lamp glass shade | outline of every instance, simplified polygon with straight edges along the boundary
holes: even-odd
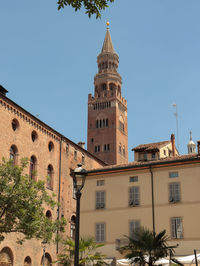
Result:
[[[87,171],[81,167],[83,165],[79,164],[78,163],[78,167],[74,170],[72,175],[73,179],[73,181],[74,189],[77,191],[81,191],[82,187],[83,188],[85,181],[87,173]]]

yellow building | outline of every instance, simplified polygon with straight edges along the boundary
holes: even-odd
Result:
[[[178,244],[176,251],[176,255],[185,255],[192,254],[194,249],[199,249],[200,245],[199,215],[200,203],[200,195],[199,191],[200,183],[200,160],[199,149],[200,145],[198,142],[198,153],[193,153],[186,155],[179,155],[169,156],[158,159],[136,161],[122,165],[107,166],[100,169],[90,170],[83,191],[81,203],[81,235],[93,235],[97,242],[101,242],[105,244],[102,248],[103,253],[108,257],[113,257],[120,258],[121,256],[117,250],[122,245],[124,245],[125,236],[130,236],[134,234],[134,230],[141,226],[146,227],[157,232],[166,229],[167,234],[170,238],[171,244]],[[170,144],[166,142],[166,147]]]

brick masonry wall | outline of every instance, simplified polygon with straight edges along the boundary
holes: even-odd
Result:
[[[74,143],[65,138],[61,141],[61,135],[50,128],[49,127],[5,97],[0,95],[0,160],[2,157],[9,158],[10,154],[10,148],[13,144],[18,148],[17,162],[19,165],[21,158],[25,157],[30,158],[33,154],[37,160],[36,169],[37,173],[36,178],[47,182],[47,168],[50,163],[53,167],[53,190],[58,200],[60,158],[61,157],[60,191],[60,201],[61,205],[60,210],[60,216],[63,214],[67,221],[66,230],[65,235],[70,235],[70,221],[73,214],[75,215],[75,201],[72,197],[72,179],[70,176],[70,168],[74,169],[77,165],[77,163],[81,163],[83,154],[84,154],[85,160],[84,168],[89,170],[89,169],[102,167],[102,163],[96,159],[86,151],[78,146]],[[7,235],[4,241],[0,243],[0,251],[5,247],[9,247],[12,251],[14,259],[14,265],[19,266],[23,265],[25,257],[30,256],[32,260],[32,266],[40,265],[42,256],[42,252],[41,241],[34,240],[26,241],[23,246],[16,244],[16,239],[17,235],[12,233]],[[50,254],[53,262],[56,258],[56,246],[53,244],[47,246],[46,252]],[[16,118],[20,126],[14,131],[12,128],[12,120]],[[37,138],[33,143],[31,136],[33,129],[37,134]],[[52,151],[50,152],[48,147],[49,141],[53,142],[54,147]],[[58,210],[54,209],[51,216],[56,219]],[[74,159],[74,153],[75,149],[77,153],[77,159]],[[29,175],[29,165],[25,172]],[[61,146],[61,156],[60,155],[60,144]],[[48,189],[49,193],[53,192]],[[69,145],[69,149],[65,148]]]

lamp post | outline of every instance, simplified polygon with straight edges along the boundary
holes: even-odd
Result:
[[[43,260],[42,258],[43,264],[41,265],[45,266],[45,255],[46,245],[47,243],[44,239],[41,243],[43,250]]]
[[[72,176],[73,180],[73,186],[75,191],[76,201],[76,213],[75,232],[75,245],[74,262],[74,266],[78,266],[79,264],[79,232],[80,214],[80,205],[81,191],[84,185],[87,173],[88,172],[84,169],[83,169],[81,164],[76,165],[78,166],[75,170],[71,171],[70,175]]]

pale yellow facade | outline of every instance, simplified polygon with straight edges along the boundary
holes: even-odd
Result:
[[[196,155],[187,155],[183,156],[177,156],[173,158],[168,158],[151,162],[144,162],[140,163],[136,162],[130,163],[126,165],[107,167],[103,170],[102,169],[91,171],[87,177],[85,186],[83,190],[81,202],[81,235],[90,235],[97,237],[96,224],[104,224],[105,241],[101,241],[105,244],[102,248],[103,253],[108,257],[122,258],[120,254],[116,249],[116,245],[122,245],[125,235],[130,235],[130,221],[139,221],[140,225],[153,230],[153,209],[154,211],[154,224],[156,233],[166,228],[167,234],[171,238],[171,243],[179,245],[176,251],[176,255],[185,255],[192,254],[194,249],[200,249],[200,232],[199,228],[200,214],[200,194],[199,190],[200,186],[200,158]],[[139,187],[139,204],[135,206],[129,206],[130,196],[129,191],[131,187]],[[104,191],[105,201],[104,208],[96,209],[96,191]],[[170,189],[171,183],[178,183],[179,193],[179,199],[174,202],[171,198]],[[174,240],[172,229],[172,219],[176,220],[177,224],[181,219],[181,226],[175,225],[177,232]],[[152,201],[152,193],[154,200],[154,205]]]

